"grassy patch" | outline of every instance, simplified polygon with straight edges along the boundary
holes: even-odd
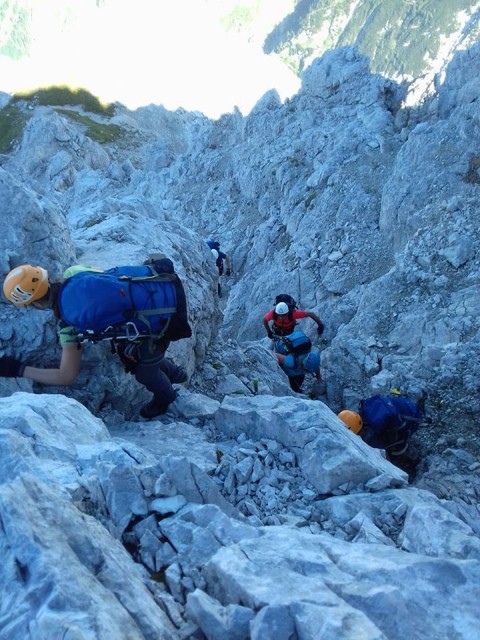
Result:
[[[39,105],[52,106],[62,106],[71,105],[80,106],[86,111],[100,115],[110,117],[114,115],[114,105],[110,104],[104,104],[95,96],[83,88],[73,89],[67,86],[51,86],[44,88],[39,88],[34,90],[16,93],[13,100],[22,100],[34,102]]]
[[[0,153],[7,153],[12,151],[14,145],[21,137],[28,118],[17,105],[10,103],[0,111]]]
[[[80,114],[75,111],[64,109],[56,109],[57,112],[86,127],[86,135],[95,141],[104,144],[116,141],[124,135],[124,131],[120,126],[113,124],[109,124],[99,123],[86,116]]]

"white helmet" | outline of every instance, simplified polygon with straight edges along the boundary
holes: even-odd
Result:
[[[288,306],[285,302],[281,302],[276,305],[275,309],[275,313],[278,315],[284,315],[288,314],[289,310]]]
[[[211,253],[212,253],[216,261],[218,259],[219,255],[218,251],[215,249],[211,249]]]

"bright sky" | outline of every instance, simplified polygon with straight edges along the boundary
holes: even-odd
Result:
[[[221,113],[231,111],[236,104],[245,115],[267,90],[275,87],[283,99],[299,89],[299,80],[277,59],[264,55],[259,45],[247,43],[234,34],[227,34],[222,30],[214,13],[215,5],[195,0],[117,0],[98,11],[93,3],[83,4],[81,13],[75,10],[75,19],[68,22],[68,30],[60,30],[55,0],[31,0],[38,7],[34,13],[34,45],[30,59],[14,62],[0,57],[0,91],[12,92],[20,89],[52,84],[66,84],[85,87],[105,101],[119,101],[132,109],[149,103],[162,104],[169,109],[180,107],[204,112],[209,117],[218,117]]]

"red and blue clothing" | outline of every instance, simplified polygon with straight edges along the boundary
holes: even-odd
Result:
[[[273,333],[279,335],[287,335],[293,332],[297,320],[306,318],[308,315],[306,311],[302,310],[294,310],[284,315],[280,315],[276,314],[274,308],[264,316],[264,322],[269,322],[273,320]]]

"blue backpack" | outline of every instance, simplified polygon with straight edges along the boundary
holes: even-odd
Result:
[[[373,396],[360,402],[358,411],[363,421],[363,427],[361,432],[362,438],[366,443],[375,448],[381,448],[393,455],[399,455],[406,450],[410,435],[416,431],[426,418],[416,403],[407,397],[394,394]]]
[[[173,264],[169,259],[162,259],[151,265],[116,267],[103,272],[82,271],[69,278],[62,284],[58,298],[58,309],[60,317],[67,325],[74,327],[84,340],[94,340],[146,337],[158,338],[163,337],[168,340],[177,340],[191,336],[191,329],[188,323],[185,294],[182,283],[174,271]]]
[[[311,340],[301,331],[295,331],[287,336],[281,337],[276,337],[274,340],[274,347],[276,352],[285,355],[291,354],[296,355],[302,355],[310,352],[312,348]]]

